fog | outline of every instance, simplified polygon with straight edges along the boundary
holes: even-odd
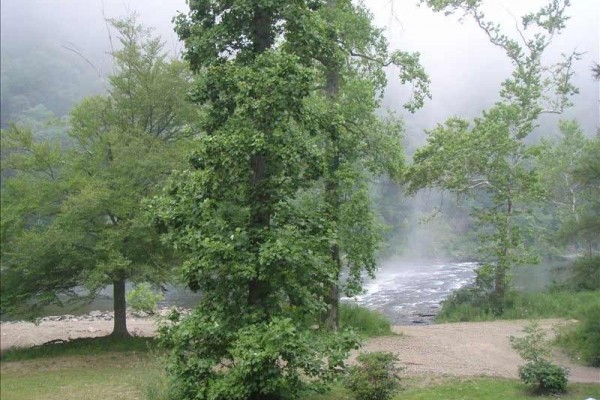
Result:
[[[180,11],[186,11],[186,1],[134,0],[3,0],[1,5],[2,75],[2,93],[13,83],[9,61],[17,59],[21,62],[37,63],[42,52],[57,54],[80,75],[77,82],[73,82],[70,75],[57,77],[48,72],[55,63],[43,64],[31,75],[29,86],[55,82],[39,98],[42,103],[58,91],[65,91],[62,108],[44,104],[58,116],[64,115],[72,104],[84,96],[103,91],[102,80],[110,71],[110,35],[104,18],[117,18],[136,12],[139,22],[154,28],[164,41],[166,50],[173,56],[181,55],[182,46],[173,31],[172,18]],[[486,36],[469,18],[460,21],[461,14],[446,16],[417,5],[417,1],[379,0],[366,0],[365,4],[373,13],[376,24],[384,29],[392,48],[420,52],[422,63],[430,76],[432,97],[421,110],[413,114],[406,112],[401,106],[410,96],[410,88],[399,84],[392,69],[388,70],[389,84],[383,102],[384,107],[397,111],[404,117],[406,125],[406,146],[409,153],[425,141],[424,131],[452,116],[474,117],[497,100],[501,82],[510,74],[511,65],[502,50],[491,45]],[[600,85],[593,80],[590,69],[593,63],[599,61],[600,39],[600,2],[596,0],[573,0],[566,29],[562,35],[556,37],[549,53],[548,62],[555,61],[560,54],[576,50],[584,54],[575,67],[574,82],[581,92],[573,100],[575,105],[560,116],[544,116],[533,137],[553,135],[559,118],[576,118],[589,136],[593,135],[600,124]],[[412,257],[423,254],[438,256],[444,252],[443,235],[461,234],[461,220],[466,218],[468,210],[453,205],[453,224],[434,222],[426,226],[419,222],[430,210],[440,205],[443,200],[439,193],[424,193],[412,200],[407,200],[401,191],[396,190],[391,201],[397,201],[400,209],[411,210],[403,220],[398,222],[397,230],[415,229],[409,234],[402,232],[402,239],[391,234],[390,253],[401,252],[395,248],[412,249]],[[488,19],[502,23],[506,34],[516,35],[515,18],[544,4],[543,0],[487,0],[485,11]],[[2,96],[4,115],[10,110]],[[7,122],[3,114],[2,124]]]
[[[421,52],[422,62],[430,76],[433,97],[424,108],[413,115],[405,115],[409,133],[422,142],[422,128],[429,128],[453,115],[474,116],[496,101],[500,83],[510,73],[511,67],[502,50],[490,45],[484,33],[468,18],[460,22],[460,14],[448,16],[433,12],[424,6],[419,7],[416,1],[368,0],[364,3],[373,13],[376,24],[384,28],[392,48]],[[157,30],[171,54],[178,54],[182,47],[172,29],[172,17],[187,8],[184,0],[165,1],[153,0],[3,0],[1,7],[2,60],[7,56],[6,50],[17,47],[29,52],[44,47],[60,52],[72,63],[85,63],[82,59],[62,46],[68,46],[78,50],[105,74],[111,69],[106,54],[110,48],[106,26],[102,17],[113,18],[137,12],[140,22]],[[559,118],[577,118],[586,131],[592,134],[600,123],[599,84],[592,79],[590,69],[592,62],[599,61],[600,33],[600,3],[596,0],[574,0],[569,10],[570,19],[563,34],[556,37],[550,52],[551,58],[574,49],[585,54],[575,67],[574,82],[581,92],[574,100],[576,105]],[[515,18],[544,4],[543,0],[496,0],[485,2],[487,18],[501,23],[508,34],[516,36]],[[390,83],[384,103],[386,107],[400,111],[402,102],[409,96],[409,88],[400,86],[390,70]],[[541,122],[543,126],[551,129],[559,117],[552,116]]]

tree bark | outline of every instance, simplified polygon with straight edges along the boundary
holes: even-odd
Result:
[[[117,337],[130,337],[127,329],[126,318],[126,314],[125,279],[121,279],[114,280],[113,285],[114,314],[114,322],[113,331],[110,336]]]
[[[254,228],[268,228],[270,224],[271,214],[269,205],[270,201],[270,197],[266,189],[263,184],[267,177],[267,167],[266,156],[263,154],[257,154],[251,157],[250,164],[252,174],[250,178],[252,211],[250,217],[250,225]],[[254,9],[253,24],[253,39],[254,50],[257,55],[266,51],[273,45],[273,39],[271,33],[272,15],[266,10],[258,6]],[[247,301],[250,306],[258,307],[264,311],[264,318],[268,318],[268,314],[266,302],[268,296],[269,290],[265,283],[257,272],[254,277],[250,280],[248,287],[248,297]],[[258,247],[262,244],[261,234],[257,234],[254,245]],[[270,129],[266,125],[264,129]]]
[[[507,280],[506,275],[511,266],[510,254],[511,248],[510,248],[512,239],[511,236],[511,221],[513,210],[513,203],[511,198],[509,197],[506,204],[506,220],[505,225],[503,228],[504,232],[502,233],[503,249],[495,268],[494,281],[494,296],[496,312],[498,315],[503,312],[506,292]]]
[[[328,145],[330,154],[329,173],[326,183],[326,200],[330,208],[332,221],[336,226],[339,220],[339,211],[340,207],[339,194],[339,185],[336,177],[340,162],[339,151],[339,135],[338,128],[332,126]],[[339,278],[341,271],[341,267],[340,246],[337,242],[331,246],[331,254],[332,262],[335,266],[337,279],[331,285],[326,296],[327,308],[327,312],[325,318],[325,328],[331,331],[336,331],[339,327]],[[326,64],[326,74],[325,93],[330,102],[334,102],[339,93],[340,81],[340,67],[333,59]],[[327,0],[327,7],[334,9],[337,4],[337,0]]]

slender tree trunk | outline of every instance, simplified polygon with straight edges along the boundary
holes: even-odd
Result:
[[[251,157],[250,164],[252,175],[250,179],[252,202],[252,209],[250,219],[250,225],[254,228],[268,228],[270,224],[271,211],[269,205],[270,201],[270,197],[263,184],[267,177],[267,163],[265,154],[258,154]],[[257,55],[264,52],[269,49],[272,45],[273,40],[271,34],[272,17],[268,11],[257,6],[254,11],[253,22],[253,36],[254,50]],[[266,302],[269,293],[269,289],[258,273],[250,280],[248,287],[248,305],[255,306],[261,308],[265,311],[264,317],[268,318]],[[257,237],[254,244],[258,247],[261,243],[262,237]],[[266,125],[264,129],[269,129]]]
[[[507,272],[511,266],[511,262],[510,257],[512,237],[511,236],[511,221],[513,209],[513,203],[511,198],[509,197],[506,204],[506,213],[505,226],[499,227],[504,231],[501,233],[502,249],[495,268],[494,285],[494,295],[496,312],[500,315],[503,311],[506,293],[507,277]]]
[[[332,126],[328,145],[330,150],[328,152],[330,157],[328,177],[326,183],[326,200],[331,211],[331,218],[336,228],[339,221],[340,200],[339,199],[339,184],[337,180],[337,172],[340,166],[339,149],[339,135],[338,128]],[[336,280],[331,285],[326,295],[327,311],[325,318],[325,326],[327,330],[336,331],[339,327],[339,279],[341,271],[341,260],[339,243],[332,244],[331,253],[332,262],[335,266],[336,270]],[[326,78],[325,91],[326,95],[331,102],[335,102],[339,93],[340,81],[340,67],[335,61],[331,61],[326,67]],[[337,4],[337,0],[327,0],[327,7],[334,9]]]
[[[110,336],[119,337],[128,337],[130,336],[127,329],[126,318],[126,314],[125,279],[118,279],[113,282],[114,315],[114,324],[113,331]]]

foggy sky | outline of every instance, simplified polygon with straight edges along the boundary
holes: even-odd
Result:
[[[420,51],[422,62],[432,81],[432,98],[422,110],[413,115],[403,112],[411,135],[429,128],[453,115],[474,117],[497,100],[500,82],[510,75],[511,65],[501,49],[492,46],[483,32],[467,17],[464,22],[458,22],[460,14],[448,16],[434,13],[424,6],[418,8],[416,0],[365,0],[366,4],[374,14],[376,25],[384,27],[392,49]],[[1,4],[1,31],[2,49],[8,43],[34,49],[39,46],[48,46],[60,51],[75,62],[81,62],[77,57],[62,48],[63,44],[73,46],[109,74],[106,54],[110,48],[103,18],[124,16],[134,10],[139,16],[139,22],[155,28],[165,41],[167,50],[175,55],[182,47],[173,31],[171,20],[176,13],[187,9],[185,0],[3,0]],[[590,70],[592,63],[599,61],[600,33],[600,0],[573,0],[568,13],[571,17],[563,34],[557,37],[552,47],[550,60],[562,52],[568,53],[574,49],[585,53],[576,66],[574,81],[581,93],[574,99],[576,106],[560,117],[551,117],[542,123],[543,127],[554,126],[557,118],[577,118],[590,136],[600,124],[599,83],[593,81]],[[487,0],[486,13],[491,20],[501,22],[509,35],[515,34],[513,15],[518,17],[527,11],[534,11],[544,0]],[[402,87],[393,78],[390,70],[390,84],[383,105],[401,111],[401,103],[407,99],[408,88]]]

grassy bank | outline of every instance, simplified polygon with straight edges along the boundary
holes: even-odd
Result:
[[[342,329],[347,328],[354,330],[365,337],[372,337],[393,335],[390,322],[386,317],[379,313],[360,306],[342,303],[340,306],[340,325]]]
[[[533,293],[512,292],[507,298],[503,312],[498,315],[493,313],[488,305],[483,301],[462,301],[455,296],[444,303],[437,317],[435,322],[451,322],[486,321],[500,319],[562,318],[578,318],[586,307],[600,306],[600,291],[583,291],[579,292],[564,290]]]

